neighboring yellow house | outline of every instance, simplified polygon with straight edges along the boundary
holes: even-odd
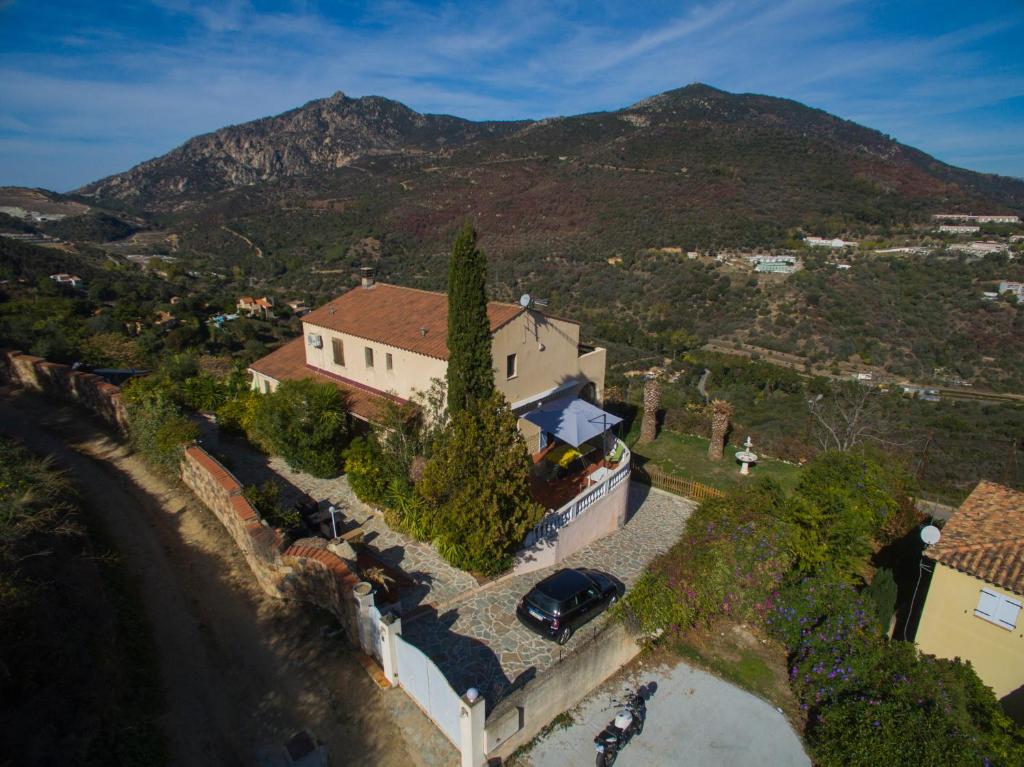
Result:
[[[1024,493],[983,480],[944,526],[940,541],[924,553],[934,562],[934,570],[916,633],[916,643],[922,652],[946,658],[958,657],[969,660],[983,682],[992,688],[1009,712],[1019,719],[1024,710],[1024,616],[1021,611],[1024,603]]]
[[[417,392],[426,392],[434,379],[444,379],[447,369],[447,294],[375,282],[371,276],[364,274],[363,283],[303,317],[303,335],[250,365],[254,389],[272,392],[281,380],[311,377],[331,381],[348,393],[351,414],[365,421],[373,421],[382,401],[406,402]],[[495,384],[519,416],[553,400],[576,397],[598,404],[603,400],[606,350],[581,344],[579,323],[557,318],[517,304],[490,302],[487,309],[491,327]],[[539,427],[521,418],[519,424],[531,453],[543,446]]]

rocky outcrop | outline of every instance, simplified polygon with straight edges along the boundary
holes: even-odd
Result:
[[[338,169],[366,157],[396,154],[416,155],[437,153],[484,138],[505,135],[527,124],[512,122],[475,122],[445,115],[421,114],[397,102],[379,97],[350,98],[339,92],[328,98],[313,101],[283,114],[225,128],[192,139],[167,154],[141,164],[124,173],[111,176],[81,188],[78,192],[101,199],[115,199],[142,206],[164,207],[184,198],[294,176],[306,176]]]

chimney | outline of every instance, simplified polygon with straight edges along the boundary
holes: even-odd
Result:
[[[364,266],[360,268],[361,278],[361,283],[363,288],[371,288],[374,284],[374,275],[375,271],[373,267],[369,266]]]

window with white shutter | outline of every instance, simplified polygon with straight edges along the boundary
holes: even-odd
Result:
[[[1008,630],[1015,630],[1021,607],[1021,602],[1016,599],[1004,596],[990,589],[982,589],[980,595],[978,604],[975,610],[976,616]]]

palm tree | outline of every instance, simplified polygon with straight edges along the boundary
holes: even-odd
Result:
[[[639,442],[643,444],[653,442],[656,436],[657,414],[660,404],[660,385],[657,378],[651,377],[645,383],[643,398],[643,412]]]
[[[727,401],[716,399],[712,403],[711,437],[708,449],[709,458],[713,460],[721,460],[724,454],[724,447],[726,435],[733,412],[733,408]]]

